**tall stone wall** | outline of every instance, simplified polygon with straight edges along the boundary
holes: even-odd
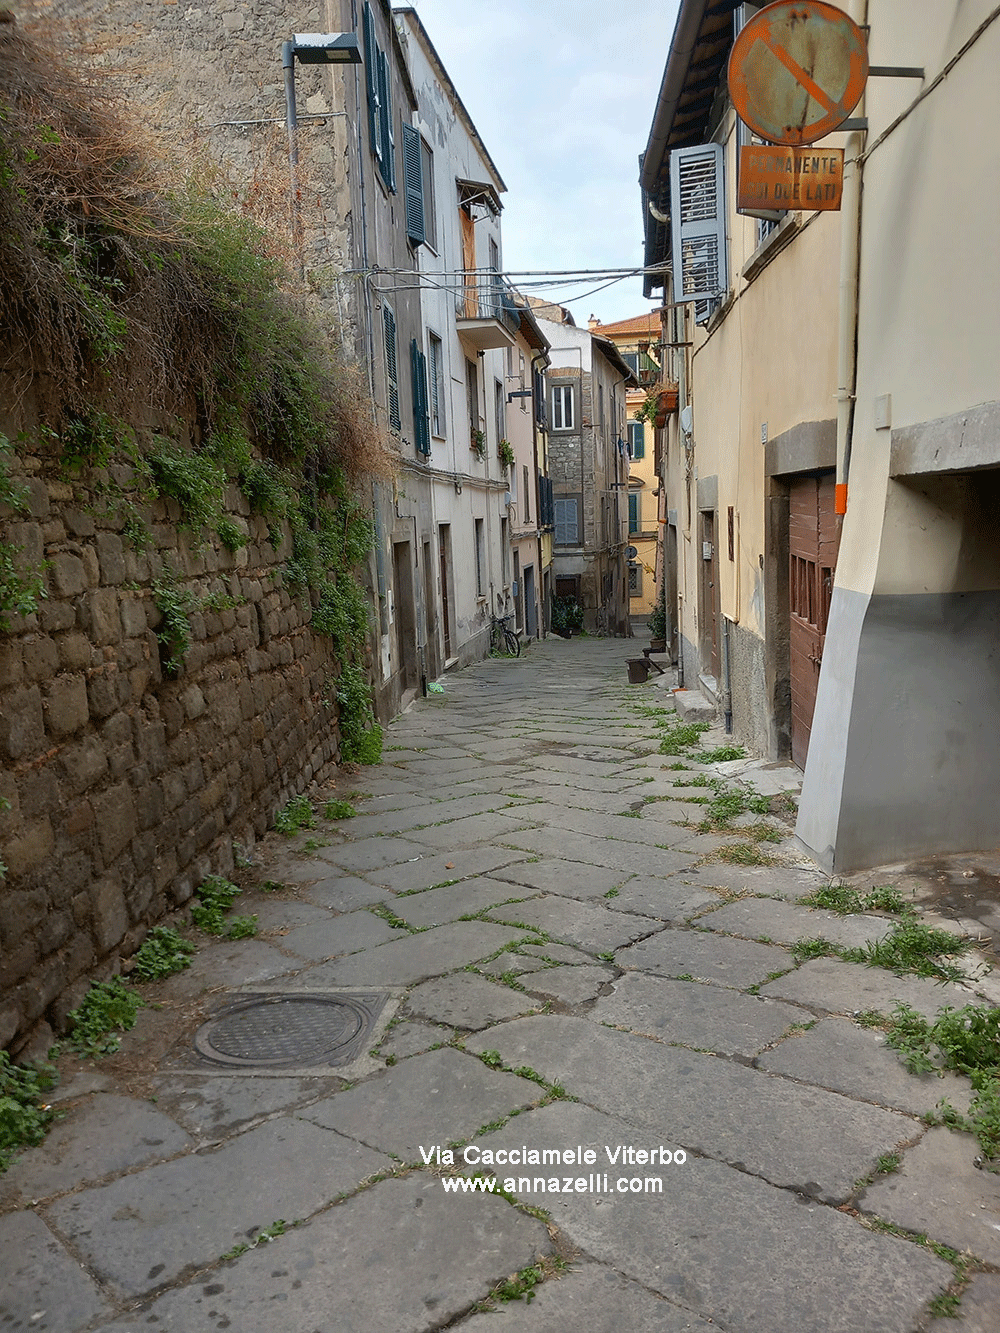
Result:
[[[0,883],[0,1045],[18,1050],[45,1021],[56,1029],[86,989],[86,977],[109,973],[134,948],[150,924],[187,900],[207,873],[231,871],[236,847],[250,848],[288,797],[326,775],[339,755],[335,705],[331,701],[338,669],[328,640],[311,632],[309,600],[291,596],[279,572],[292,550],[287,529],[275,550],[265,525],[234,486],[226,494],[226,510],[248,541],[232,553],[213,534],[185,531],[173,499],[139,500],[128,466],[68,475],[55,453],[21,453],[13,477],[27,488],[27,513],[0,510],[0,540],[22,548],[18,560],[43,565],[46,594],[33,614],[11,618],[9,632],[0,633],[0,794],[10,806],[0,810],[0,857],[8,868]],[[155,584],[165,582],[194,601],[188,615],[191,645],[176,676],[164,669]]]

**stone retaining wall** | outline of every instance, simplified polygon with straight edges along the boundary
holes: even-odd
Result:
[[[149,925],[189,898],[207,873],[231,871],[235,849],[252,847],[286,799],[326,773],[338,757],[337,710],[331,700],[338,668],[328,641],[309,630],[309,602],[282,588],[279,568],[292,551],[287,530],[277,551],[267,539],[267,526],[234,487],[227,492],[226,508],[249,542],[232,554],[212,534],[184,531],[174,500],[135,503],[132,470],[123,466],[67,478],[56,457],[23,454],[12,470],[28,491],[28,514],[0,516],[0,540],[22,547],[20,559],[45,564],[46,597],[33,615],[12,618],[9,632],[0,634],[0,794],[11,808],[0,810],[0,855],[8,870],[0,885],[0,1045],[19,1049],[48,1022],[56,1030],[86,989],[87,977],[108,974],[139,942]],[[190,614],[191,646],[175,679],[163,670],[153,585],[166,564],[178,589],[190,591],[200,603]],[[127,538],[127,514],[142,516],[150,545],[140,550]]]

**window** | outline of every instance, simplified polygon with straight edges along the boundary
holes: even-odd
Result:
[[[390,67],[386,54],[378,45],[375,34],[375,24],[371,3],[365,3],[363,14],[366,89],[369,118],[369,138],[379,172],[388,189],[395,192],[396,186]]]
[[[552,391],[552,430],[574,430],[574,408],[573,385],[555,385]]]
[[[430,418],[431,434],[443,439],[445,433],[443,363],[443,346],[441,338],[429,332],[428,341],[429,361],[428,365],[429,379]]]
[[[622,354],[622,358],[636,376],[639,374],[639,356],[637,352],[626,352]]]
[[[524,522],[529,524],[531,520],[530,505],[529,472],[527,464],[522,466],[523,480],[523,497]]]
[[[519,356],[519,367],[520,389],[524,391],[525,385],[525,373],[526,369],[524,356],[522,352]],[[520,409],[523,413],[528,411],[529,399],[526,397],[519,398]]]
[[[429,425],[426,359],[417,342],[414,338],[411,342],[411,361],[412,395],[415,446],[418,452],[426,456],[430,454],[430,432]]]
[[[579,545],[578,499],[555,498],[553,502],[554,516],[554,540],[556,545]]]
[[[554,512],[553,489],[551,480],[547,477],[539,475],[538,479],[539,499],[539,526],[544,529],[552,529],[554,525]]]
[[[400,430],[401,426],[399,403],[396,323],[393,309],[387,304],[383,304],[383,326],[387,397],[390,426],[396,430]]]
[[[433,154],[416,129],[411,125],[404,123],[402,129],[405,193],[405,214],[407,237],[413,246],[425,243],[433,248],[435,241],[435,228],[433,174]]]
[[[628,499],[628,529],[630,535],[641,531],[640,514],[641,508],[640,501],[641,497],[638,491],[629,492]]]
[[[478,596],[485,596],[485,557],[484,534],[484,520],[480,518],[475,518],[474,523],[476,588]]]
[[[420,143],[422,171],[424,232],[426,242],[432,249],[436,249],[436,206],[434,182],[433,152],[422,138]]]
[[[535,370],[534,375],[534,398],[536,413],[535,422],[540,429],[548,429],[548,424],[546,412],[546,386],[545,377],[543,371]]]
[[[634,421],[628,423],[629,447],[630,457],[634,460],[643,458],[645,453],[644,442],[644,423]]]
[[[628,588],[630,597],[640,597],[642,594],[642,567],[635,562],[631,562],[628,567]]]

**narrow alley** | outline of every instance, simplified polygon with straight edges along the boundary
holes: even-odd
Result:
[[[257,938],[203,942],[187,971],[140,988],[149,1003],[117,1053],[98,1061],[64,1061],[59,1120],[42,1146],[26,1151],[0,1180],[0,1328],[15,1330],[238,1330],[242,1333],[425,1333],[444,1328],[551,1332],[725,1330],[729,1333],[907,1333],[948,1312],[949,1290],[964,1281],[962,1330],[986,1330],[1000,1290],[1000,1177],[980,1169],[976,1138],[921,1119],[943,1097],[967,1113],[970,1087],[958,1074],[909,1074],[878,1020],[902,1001],[930,1020],[942,1006],[974,1003],[989,980],[958,982],[908,975],[835,956],[890,937],[919,887],[914,879],[875,873],[849,881],[839,901],[878,907],[843,914],[801,902],[831,885],[796,849],[786,767],[747,764],[705,759],[720,732],[693,737],[678,727],[669,688],[626,684],[627,640],[549,637],[516,660],[490,659],[454,674],[387,728],[384,759],[311,796],[316,825],[258,847],[237,910],[257,915]],[[752,793],[715,824],[709,799],[727,792]],[[971,979],[975,952],[958,959]]]

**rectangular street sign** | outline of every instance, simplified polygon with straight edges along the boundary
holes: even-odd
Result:
[[[737,209],[840,210],[842,197],[844,150],[833,148],[800,148],[777,145],[753,145],[741,147]]]

